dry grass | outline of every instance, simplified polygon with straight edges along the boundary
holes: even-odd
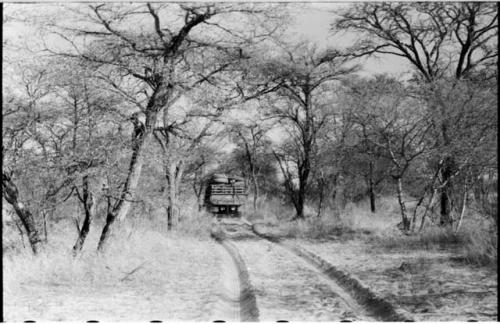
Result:
[[[287,204],[285,204],[281,201],[277,199],[261,199],[257,202],[257,206],[256,210],[253,209],[253,205],[250,199],[249,199],[246,205],[242,206],[240,210],[242,213],[249,221],[254,222],[263,223],[271,225],[275,225],[285,221],[292,218],[294,214],[293,208]]]
[[[176,231],[179,235],[201,239],[205,240],[210,238],[210,232],[212,225],[214,219],[212,215],[204,210],[198,211],[197,207],[192,206],[184,208],[182,212],[181,210],[180,220],[178,225]]]
[[[403,234],[396,226],[401,220],[399,208],[396,199],[389,197],[385,197],[377,201],[377,212],[371,214],[367,200],[358,204],[348,204],[343,211],[326,209],[321,217],[309,216],[302,220],[291,221],[294,212],[288,209],[285,220],[274,213],[280,209],[274,206],[275,202],[268,201],[260,205],[268,210],[259,211],[261,218],[259,222],[274,226],[283,237],[302,238],[320,240],[360,238],[385,249],[416,250],[432,250],[449,249],[461,254],[464,261],[471,264],[496,266],[497,258],[497,240],[496,227],[488,218],[473,214],[466,215],[466,219],[457,233],[451,229],[428,225],[422,232],[409,235]],[[312,207],[306,215],[313,215]],[[409,211],[412,212],[412,204],[409,204]]]
[[[206,307],[217,288],[219,271],[218,256],[214,249],[214,243],[208,239],[208,220],[197,214],[180,223],[178,231],[166,232],[152,219],[130,219],[112,240],[108,251],[103,256],[95,252],[102,225],[98,222],[93,224],[82,253],[76,258],[72,257],[71,249],[77,235],[72,222],[61,222],[50,228],[48,245],[40,255],[34,257],[28,247],[22,248],[21,240],[12,238],[4,244],[3,283],[5,300],[4,315],[8,321],[21,321],[29,319],[46,320],[86,320],[90,319],[125,320],[177,319],[184,320],[209,320],[209,311]]]
[[[487,230],[483,229],[479,229],[477,228],[471,228],[466,232],[467,238],[467,243],[463,246],[464,254],[464,259],[471,264],[483,265],[487,265],[495,267],[497,266],[498,238],[496,228]]]
[[[294,244],[299,244],[304,248],[320,256],[335,266],[348,272],[356,277],[372,290],[395,305],[401,307],[410,313],[416,321],[466,321],[472,319],[483,321],[490,321],[496,318],[497,310],[496,303],[497,299],[496,268],[472,266],[455,260],[456,253],[449,250],[388,250],[365,241],[338,241],[315,242],[303,240],[293,240]]]

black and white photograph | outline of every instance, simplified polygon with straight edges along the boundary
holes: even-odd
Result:
[[[3,306],[1,322],[153,323],[182,322],[230,323],[235,322],[493,322],[498,320],[497,260],[498,238],[498,4],[494,2],[137,2],[11,2],[2,4],[2,274]]]

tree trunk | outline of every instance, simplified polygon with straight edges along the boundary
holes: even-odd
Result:
[[[294,205],[296,210],[296,214],[295,219],[302,219],[304,218],[304,214],[305,194],[305,185],[302,176],[299,180],[299,187],[294,198]],[[292,192],[293,195],[296,192]]]
[[[198,210],[200,213],[203,209],[204,202],[203,201],[204,186],[201,183],[199,189],[196,189],[195,187],[195,191],[197,199]]]
[[[297,204],[295,205],[296,209],[296,219],[303,219],[304,217],[304,195],[303,193],[299,191],[298,195]]]
[[[283,175],[284,179],[284,184],[286,192],[292,203],[293,204],[297,214],[294,219],[303,218],[303,206],[304,198],[300,199],[300,191],[301,193],[300,187],[298,193],[295,189],[294,185],[292,181],[292,176],[287,165],[285,169],[284,163],[277,153],[273,149],[273,153],[278,163]]]
[[[167,224],[168,230],[171,230],[177,226],[179,221],[178,204],[178,196],[180,185],[183,175],[184,168],[184,164],[182,160],[171,164],[166,166],[167,172],[166,177],[168,188],[167,195],[168,193]]]
[[[254,170],[252,170],[252,175],[254,192],[253,203],[253,207],[254,213],[256,210],[257,201],[259,194],[259,189],[258,184]]]
[[[43,225],[44,241],[46,243],[48,243],[48,239],[47,222],[47,213],[45,211],[42,213],[43,217]]]
[[[195,176],[194,180],[192,184],[193,189],[196,196],[197,200],[198,211],[201,212],[203,209],[203,195],[205,187],[203,181],[204,169],[204,165],[201,165],[199,173],[195,171]],[[196,186],[199,184],[199,187]]]
[[[429,199],[429,201],[426,207],[423,216],[422,214],[421,223],[418,232],[421,232],[424,226],[427,214],[430,208],[434,202],[434,198],[436,195],[436,193],[437,189],[433,189],[431,196]]]
[[[410,221],[408,217],[407,216],[407,212],[405,203],[403,198],[402,177],[398,177],[396,178],[397,182],[397,194],[398,202],[400,206],[401,214],[402,218],[403,230],[407,231],[410,230]]]
[[[440,202],[440,225],[443,226],[451,226],[453,223],[453,219],[451,215],[451,202],[449,198],[449,193],[450,191],[447,184],[441,189]]]
[[[78,238],[73,248],[73,254],[76,256],[82,249],[86,238],[90,229],[90,226],[93,219],[94,213],[95,198],[89,190],[88,187],[88,175],[85,175],[82,180],[83,180],[82,191],[82,202],[84,209],[85,217],[83,223],[79,232]]]
[[[173,227],[173,223],[174,213],[172,205],[171,206],[172,202],[170,201],[169,200],[169,204],[167,208],[167,230],[170,231],[171,231]],[[171,199],[170,197],[169,199]]]
[[[459,230],[465,213],[467,202],[467,196],[468,192],[467,188],[467,184],[465,182],[464,187],[464,193],[462,203],[462,207],[459,219],[456,227],[455,232],[456,234]]]
[[[440,198],[440,226],[453,226],[453,218],[451,214],[451,203],[450,199],[452,191],[452,183],[451,179],[453,174],[454,164],[454,159],[448,155],[443,161],[442,180],[444,184],[441,189]],[[447,137],[446,128],[446,124],[443,127],[443,133],[444,141],[445,145],[448,145],[449,141]]]
[[[296,209],[297,213],[296,218],[300,219],[304,219],[304,208],[306,197],[306,193],[307,183],[309,176],[310,169],[309,158],[309,148],[305,152],[306,156],[302,165],[299,169],[299,189],[297,195],[297,202]]]
[[[195,179],[192,185],[193,189],[194,192],[197,199],[198,212],[199,211],[200,213],[203,209],[203,201],[204,185],[201,183],[200,183],[198,188],[196,185],[197,179]]]
[[[198,210],[200,213],[203,209],[203,205],[204,207],[203,200],[203,196],[200,194],[198,194],[197,198]]]
[[[376,213],[375,196],[375,188],[373,177],[373,163],[374,162],[370,161],[369,168],[369,189],[370,205],[370,209],[372,213]]]
[[[18,220],[14,219],[13,220],[13,221],[16,226],[16,227],[18,230],[21,237],[21,241],[23,246],[23,249],[27,247],[26,246],[24,240],[24,235],[22,227],[19,223]]]
[[[30,245],[34,254],[38,254],[42,250],[43,243],[41,235],[41,231],[35,219],[31,213],[22,203],[18,201],[18,190],[16,186],[10,177],[3,171],[2,183],[3,191],[3,195],[7,202],[12,205],[17,215],[20,219],[26,231]]]
[[[168,193],[168,197],[167,218],[167,224],[169,232],[173,228],[174,228],[176,224],[175,213],[175,207],[177,202],[176,199],[176,194],[175,185],[170,181]]]
[[[107,215],[106,219],[106,223],[103,229],[99,240],[98,251],[104,251],[110,238],[112,235],[112,226],[116,219],[123,221],[127,214],[131,206],[131,200],[134,196],[141,174],[143,163],[142,153],[144,148],[149,141],[151,135],[150,131],[135,139],[133,150],[126,181],[121,193],[120,198],[118,201]]]
[[[323,177],[322,177],[318,182],[320,192],[319,193],[319,198],[317,216],[318,218],[321,217],[322,207],[323,207],[324,195],[324,191],[325,181]]]

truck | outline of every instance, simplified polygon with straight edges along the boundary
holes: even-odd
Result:
[[[206,183],[204,202],[205,208],[211,213],[215,215],[240,216],[239,208],[245,203],[247,196],[247,187],[244,178],[235,175],[217,174],[213,174]]]

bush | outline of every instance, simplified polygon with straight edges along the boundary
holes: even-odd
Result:
[[[389,197],[383,197],[377,201],[377,213],[370,213],[368,200],[357,204],[347,203],[344,210],[325,209],[319,219],[309,210],[310,216],[302,220],[291,221],[294,214],[293,209],[282,205],[276,201],[266,201],[259,204],[260,210],[256,213],[262,217],[253,216],[252,222],[266,223],[275,227],[280,236],[311,239],[350,239],[356,237],[363,237],[374,246],[387,249],[414,250],[437,250],[442,249],[451,250],[461,255],[462,261],[475,265],[496,265],[497,259],[497,239],[496,226],[492,220],[480,215],[468,215],[458,233],[450,228],[444,228],[428,225],[422,232],[409,235],[404,234],[396,227],[401,219],[399,206],[395,198]],[[281,212],[281,218],[274,213]]]
[[[498,238],[496,228],[493,230],[488,230],[476,228],[471,228],[462,235],[467,235],[467,244],[464,245],[464,257],[467,262],[473,264],[480,265],[497,266],[497,260]]]
[[[292,219],[295,214],[295,210],[290,205],[283,203],[281,200],[274,198],[270,199],[260,199],[257,203],[257,208],[254,212],[252,202],[249,200],[246,205],[242,206],[240,210],[245,218],[247,218],[250,222],[254,223],[258,222],[273,225]]]
[[[198,211],[196,207],[187,207],[182,210],[181,213],[178,226],[175,231],[184,236],[194,237],[200,239],[210,239],[210,234],[211,228],[214,220],[214,216],[206,211]]]

